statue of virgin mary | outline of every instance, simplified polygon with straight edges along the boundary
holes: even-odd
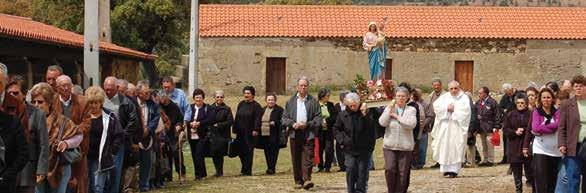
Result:
[[[368,32],[364,35],[363,40],[363,47],[368,53],[368,60],[370,71],[370,80],[374,80],[383,79],[383,70],[385,66],[387,46],[385,35],[382,29],[382,26],[379,28],[375,22],[370,22],[368,26]]]

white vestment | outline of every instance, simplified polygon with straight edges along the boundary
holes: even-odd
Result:
[[[432,146],[433,152],[433,159],[441,165],[440,170],[442,172],[451,172],[458,173],[461,167],[461,165],[465,160],[465,154],[467,146],[467,135],[471,113],[469,97],[467,97],[462,91],[455,96],[452,96],[451,93],[446,93],[440,96],[433,104],[434,111],[436,115],[434,126],[431,134],[433,138]],[[451,113],[447,111],[449,104],[454,104],[454,111]]]

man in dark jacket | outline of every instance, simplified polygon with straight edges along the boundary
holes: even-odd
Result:
[[[22,170],[29,160],[28,148],[21,123],[18,119],[0,110],[0,145],[3,146],[0,150],[0,190],[8,192],[16,192],[16,175]],[[7,81],[6,77],[7,71],[5,65],[0,63],[0,104],[3,103],[5,86]]]
[[[318,130],[321,126],[323,122],[322,120],[320,107],[318,101],[312,96],[308,94],[309,80],[305,77],[301,77],[297,83],[297,94],[292,97],[286,104],[282,120],[283,127],[288,128],[288,132],[290,137],[291,150],[294,174],[294,179],[296,184],[295,188],[299,189],[303,188],[307,190],[313,188],[314,184],[311,180],[311,174],[314,163],[314,158],[315,138],[318,134]]]
[[[137,99],[140,111],[141,119],[141,127],[143,130],[143,134],[142,138],[139,143],[140,149],[140,162],[139,181],[140,191],[149,191],[150,187],[149,183],[151,172],[151,164],[153,160],[151,158],[151,151],[153,151],[154,143],[155,143],[154,139],[155,131],[159,125],[160,115],[160,106],[151,100],[151,94],[149,85],[147,80],[137,82],[137,87],[138,95]]]
[[[336,130],[336,138],[340,143],[345,155],[345,159],[347,172],[346,178],[347,182],[347,191],[353,193],[362,193],[366,191],[369,169],[368,165],[375,145],[375,131],[377,120],[374,115],[375,108],[367,109],[365,104],[361,105],[360,102],[360,97],[355,93],[351,93],[346,96],[347,107],[346,111],[342,111],[338,116],[333,128]]]
[[[111,76],[104,79],[103,88],[107,97],[104,103],[104,107],[112,111],[117,117],[124,132],[124,137],[122,140],[123,145],[118,150],[118,152],[114,152],[114,163],[115,167],[114,174],[106,186],[106,190],[111,193],[118,193],[120,189],[120,185],[122,177],[122,170],[124,161],[125,151],[133,151],[131,144],[134,144],[135,139],[133,137],[137,129],[138,123],[136,108],[130,100],[122,94],[118,93],[117,84],[117,79]]]
[[[340,168],[338,172],[345,172],[346,170],[345,163],[344,154],[342,150],[340,141],[336,140],[335,141],[335,157],[338,163],[339,168]],[[334,108],[335,108],[336,113],[336,117],[333,117],[336,119],[338,114],[345,110],[347,108],[344,104],[345,97],[348,93],[348,91],[344,91],[340,93],[339,98],[340,102],[335,104]],[[334,140],[335,138],[336,132],[337,131],[333,130]]]
[[[494,145],[491,140],[494,132],[498,132],[501,127],[501,111],[500,107],[497,103],[490,95],[490,91],[488,87],[483,87],[478,91],[479,99],[476,103],[475,107],[477,112],[477,116],[479,124],[479,128],[478,132],[481,137],[481,140],[483,148],[483,159],[479,166],[494,166]]]

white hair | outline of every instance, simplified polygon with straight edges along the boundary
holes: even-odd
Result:
[[[216,92],[215,90],[215,95],[213,96],[219,96],[217,95],[224,96],[224,91],[222,90],[217,90]]]
[[[458,87],[460,87],[460,83],[458,81],[454,80],[453,80],[451,81],[450,81],[448,85],[454,85]]]
[[[512,89],[512,85],[509,83],[505,83],[502,85],[502,89],[504,90],[508,90]]]
[[[109,76],[104,79],[104,84],[107,82],[114,82],[112,83],[116,84],[118,80],[116,77],[112,76]]]
[[[72,81],[70,77],[66,75],[61,75],[57,77],[56,82],[60,82],[65,81],[71,84],[72,84]]]
[[[360,97],[357,93],[351,92],[346,95],[344,101],[345,99],[346,104],[348,105],[352,103],[360,103]]]
[[[402,92],[403,93],[407,96],[409,96],[410,93],[408,89],[402,86],[396,88],[396,93]]]

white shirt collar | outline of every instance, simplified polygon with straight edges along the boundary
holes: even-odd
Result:
[[[71,100],[73,96],[71,94],[68,100],[66,101],[65,102],[61,96],[60,94],[59,97],[60,100],[65,106],[69,106],[71,102]]]

